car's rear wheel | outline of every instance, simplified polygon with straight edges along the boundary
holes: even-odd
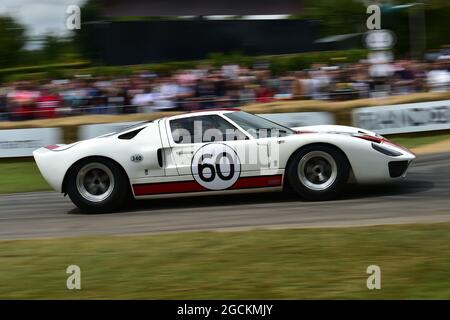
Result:
[[[348,180],[350,168],[347,158],[339,149],[326,145],[311,145],[300,150],[294,155],[287,168],[288,180],[293,190],[304,199],[314,201],[323,200],[327,200],[335,198],[343,191]]]
[[[119,209],[125,202],[129,193],[128,183],[126,175],[120,167],[114,162],[105,158],[90,158],[79,162],[70,170],[66,189],[69,196],[75,205],[84,211],[89,212],[106,212]]]

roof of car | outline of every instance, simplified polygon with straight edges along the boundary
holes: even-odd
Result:
[[[194,111],[184,113],[172,116],[161,118],[162,121],[162,119],[166,119],[170,120],[180,118],[197,116],[198,115],[219,114],[223,114],[225,113],[241,111],[240,109],[234,108],[222,108],[220,109],[209,109]]]

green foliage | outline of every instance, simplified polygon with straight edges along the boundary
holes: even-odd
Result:
[[[76,74],[76,70],[81,70],[78,68],[89,65],[89,63],[85,61],[76,61],[68,63],[46,64],[37,65],[33,66],[15,67],[10,68],[0,69],[0,80],[4,82],[11,82],[23,80],[37,80],[55,78],[56,74],[66,77]]]
[[[9,74],[16,71],[27,70],[26,67],[30,67],[29,71],[44,72],[54,74],[56,70],[36,70],[40,69],[39,65],[45,65],[62,63],[67,62],[73,62],[79,60],[79,54],[75,47],[74,43],[70,37],[64,38],[59,37],[49,34],[44,37],[42,48],[34,50],[25,50],[24,47],[26,40],[25,31],[24,27],[19,24],[9,17],[4,16],[0,16],[0,79]]]
[[[320,34],[322,37],[341,34],[361,32],[366,31],[366,7],[362,1],[354,0],[341,0],[337,1],[329,0],[304,0],[304,10],[302,14],[295,17],[305,19],[316,20],[320,21],[321,26],[320,30]]]
[[[450,31],[450,3],[446,0],[446,6],[438,7],[440,6],[431,7],[427,10],[425,14],[426,28],[426,34],[427,48],[431,49],[434,48],[438,48],[444,45],[450,45],[449,29]]]
[[[23,66],[30,66],[44,64],[54,64],[58,63],[71,62],[79,60],[79,56],[78,52],[75,47],[71,37],[63,38],[55,36],[49,34],[44,37],[42,46],[40,49],[23,51],[21,52],[20,65]]]
[[[225,64],[238,64],[242,66],[250,67],[257,62],[268,62],[273,73],[277,75],[310,67],[314,63],[342,63],[355,62],[367,56],[367,50],[356,49],[354,50],[314,52],[282,55],[264,56],[245,56],[239,53],[233,53],[229,54],[217,53],[211,54],[208,59],[195,61],[177,61],[161,63],[124,66],[95,66],[87,67],[88,63],[82,61],[71,63],[50,64],[46,65],[16,68],[0,69],[0,77],[5,81],[15,81],[19,80],[30,79],[30,73],[36,73],[31,78],[36,79],[71,77],[80,74],[89,74],[93,76],[105,76],[109,77],[120,76],[124,76],[138,72],[147,71],[151,71],[161,75],[169,75],[178,70],[191,69],[203,64],[219,67]]]
[[[379,226],[352,228],[297,229],[279,230],[258,230],[234,232],[198,232],[135,236],[108,236],[0,241],[0,299],[7,299],[450,299],[450,245],[450,223],[435,224]],[[380,265],[382,272],[382,290],[368,290],[366,286],[368,275],[365,270],[372,264]],[[81,267],[81,290],[67,290],[65,285],[68,275],[64,271],[71,263]]]
[[[0,15],[0,68],[9,68],[17,66],[33,66],[78,61],[81,55],[87,57],[92,55],[88,50],[87,42],[90,22],[102,20],[101,13],[101,2],[97,0],[87,0],[82,7],[82,28],[74,32],[72,37],[63,39],[50,35],[45,36],[43,49],[33,51],[23,50],[26,39],[24,28],[10,17]],[[448,31],[450,27],[450,3],[446,0],[431,0],[411,7],[396,8],[397,5],[412,3],[408,0],[395,0],[393,1],[379,1],[382,5],[382,27],[393,30],[396,35],[397,41],[394,51],[402,55],[407,54],[411,46],[411,33],[410,26],[419,23],[418,15],[424,10],[426,26],[426,43],[428,49],[436,49],[449,44]],[[294,19],[305,19],[316,20],[320,22],[320,37],[349,33],[366,32],[366,6],[362,0],[305,0],[303,12],[299,15],[290,16]],[[287,55],[272,57],[250,57],[238,52],[229,53],[211,53],[205,62],[215,67],[230,63],[235,63],[245,66],[250,66],[262,58],[271,63],[272,69],[277,74],[308,67],[314,62],[329,62],[331,53],[311,53]],[[184,61],[153,64],[143,66],[152,70],[161,74],[169,74],[175,70],[194,67],[199,61]],[[118,75],[134,72],[142,66],[95,69],[92,71],[99,74]],[[60,67],[49,70],[33,70],[39,76],[73,74],[69,72],[62,72]],[[343,54],[347,61],[354,61],[362,57],[358,53],[355,57],[350,50]],[[123,17],[118,20],[155,20],[155,17]],[[0,70],[0,80],[7,78],[21,78],[21,74],[11,75]],[[157,18],[167,20],[167,17]],[[337,57],[342,54],[336,53]]]
[[[19,52],[25,44],[25,39],[24,28],[10,17],[6,16],[0,16],[0,68],[3,68],[15,65],[17,61],[19,56]]]
[[[57,61],[62,54],[64,49],[64,43],[57,37],[51,35],[47,35],[46,37],[45,35],[45,40],[42,49],[42,53],[45,60],[50,61]]]
[[[408,0],[398,0],[393,3],[385,3],[382,7],[382,28],[386,28],[392,30],[396,35],[397,41],[394,50],[399,53],[408,53],[411,49],[411,42],[417,40],[418,35],[414,34],[414,30],[422,27],[421,16],[424,15],[426,39],[426,45],[427,49],[439,49],[441,46],[449,43],[448,31],[450,27],[450,22],[448,18],[450,15],[450,3],[446,0],[432,0],[425,2],[416,2]],[[411,5],[407,7],[398,7],[398,5]]]
[[[255,61],[255,57],[246,56],[244,55],[240,52],[233,52],[228,54],[222,53],[211,53],[208,57],[209,62],[215,67],[219,67],[223,65],[230,64],[238,64],[242,66],[250,67],[254,62]]]
[[[101,5],[99,0],[87,0],[81,7],[81,29],[77,30],[74,30],[74,35],[73,39],[75,47],[78,49],[82,56],[86,58],[89,57],[89,47],[88,43],[89,23],[93,21],[97,21],[101,20]]]
[[[416,15],[420,14],[421,9],[425,11],[426,32],[427,44],[427,49],[436,49],[445,44],[449,44],[448,31],[450,28],[450,4],[448,0],[436,0],[424,1],[423,5],[410,0],[396,0],[394,1],[378,1],[382,8],[382,15],[381,20],[382,28],[390,29],[395,32],[397,40],[394,50],[398,53],[403,54],[407,53],[410,49],[411,35],[410,24],[419,23]],[[353,0],[306,0],[304,5],[305,9],[301,15],[293,16],[293,18],[311,19],[320,21],[320,36],[324,37],[334,35],[359,32],[366,32],[366,20],[368,16],[366,13],[366,6],[363,1]],[[410,4],[413,3],[417,5],[407,8],[395,8],[395,5]],[[412,20],[409,19],[411,14]]]
[[[273,56],[269,59],[272,73],[277,74],[282,74],[291,71],[300,70],[311,67],[311,65],[315,63],[334,64],[356,62],[366,57],[367,55],[367,51],[362,49],[353,49],[355,50],[335,51],[312,52],[277,56]]]

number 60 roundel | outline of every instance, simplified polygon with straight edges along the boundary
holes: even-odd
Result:
[[[203,187],[210,190],[221,190],[226,189],[234,185],[240,175],[241,169],[241,164],[237,154],[232,148],[224,144],[216,143],[212,143],[204,146],[197,150],[193,157],[191,167],[192,173],[195,180]]]

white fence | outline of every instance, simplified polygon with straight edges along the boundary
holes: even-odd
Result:
[[[297,127],[314,125],[335,124],[335,120],[334,115],[328,112],[299,112],[295,113],[281,113],[261,114],[257,114],[260,116],[288,127]]]
[[[33,151],[41,147],[54,144],[58,144],[63,142],[62,128],[34,128],[32,129],[22,129],[0,130],[0,158],[21,157],[31,156]]]
[[[374,131],[381,134],[390,134],[416,132],[440,130],[450,129],[450,100],[428,102],[392,105],[376,107],[360,108],[353,111],[353,125],[355,126]]]

